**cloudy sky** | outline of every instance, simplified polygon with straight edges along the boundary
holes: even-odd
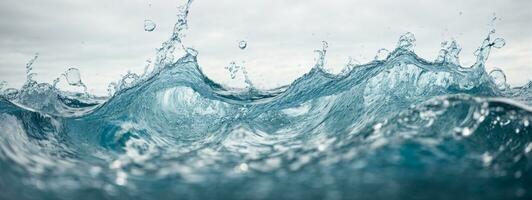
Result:
[[[199,50],[199,63],[207,75],[216,81],[233,86],[241,85],[241,80],[231,80],[224,67],[233,61],[241,63],[247,68],[254,83],[263,89],[287,84],[310,69],[316,56],[313,51],[320,48],[323,40],[329,43],[327,66],[332,69],[342,69],[350,56],[362,63],[369,62],[380,48],[393,49],[399,36],[406,32],[414,33],[417,40],[416,53],[430,61],[437,56],[441,41],[455,39],[463,46],[461,60],[463,65],[471,65],[474,59],[473,54],[490,29],[490,23],[495,13],[498,19],[495,23],[496,36],[504,38],[507,44],[504,48],[493,51],[488,62],[488,68],[500,68],[505,71],[511,85],[521,85],[532,79],[532,0],[446,0],[436,1],[414,0],[393,1],[375,0],[233,0],[229,1],[211,0],[195,0],[190,9],[189,28],[184,44]],[[105,94],[107,83],[117,80],[128,71],[141,72],[147,60],[153,57],[156,48],[169,37],[176,18],[177,7],[185,1],[152,0],[1,0],[0,8],[0,80],[5,80],[13,87],[19,87],[25,79],[25,63],[36,53],[40,55],[34,66],[38,80],[49,82],[70,67],[80,68],[82,78],[92,93]],[[154,32],[144,32],[143,27],[145,19],[151,19],[158,25]],[[237,48],[240,40],[248,40],[248,48],[244,50]]]

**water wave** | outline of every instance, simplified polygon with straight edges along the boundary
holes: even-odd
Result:
[[[27,64],[28,74],[26,84],[20,89],[3,89],[0,101],[0,199],[282,199],[449,199],[509,199],[530,197],[532,146],[532,113],[531,82],[524,86],[512,88],[507,85],[503,71],[485,72],[485,63],[492,48],[504,47],[504,39],[493,38],[494,30],[489,34],[477,51],[477,62],[469,67],[461,67],[458,56],[461,47],[454,41],[444,43],[437,59],[433,62],[420,58],[414,53],[415,39],[411,32],[401,36],[395,50],[390,53],[381,50],[374,61],[361,65],[349,64],[341,74],[332,74],[322,67],[327,53],[327,44],[320,50],[317,64],[307,73],[289,85],[270,90],[258,90],[250,83],[246,89],[233,89],[217,83],[205,76],[196,60],[199,52],[182,44],[182,35],[187,25],[190,1],[180,9],[173,34],[159,49],[152,69],[141,75],[129,73],[119,81],[110,85],[110,97],[98,97],[88,94],[77,69],[70,69],[52,84],[38,83],[32,79],[32,65],[37,56]],[[70,86],[79,88],[78,92],[63,92],[56,84],[65,80]],[[179,49],[186,53],[181,57],[174,56]]]

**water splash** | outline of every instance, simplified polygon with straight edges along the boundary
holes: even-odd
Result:
[[[184,51],[187,49],[182,42],[184,36],[184,32],[188,27],[187,19],[190,7],[193,1],[194,0],[188,0],[184,6],[179,7],[179,11],[177,14],[178,19],[174,26],[174,28],[171,37],[167,41],[163,43],[161,48],[158,49],[156,62],[159,67],[166,65],[171,64],[175,62],[175,51],[176,47]]]
[[[493,69],[489,74],[489,75],[492,79],[496,86],[499,90],[504,90],[508,88],[509,87],[506,82],[506,76],[502,70],[500,69]]]
[[[387,59],[388,57],[389,55],[390,57],[390,53],[387,49],[381,48],[383,49],[379,49],[375,57],[375,60],[379,61],[383,61]]]
[[[243,63],[232,62],[226,67],[232,78],[243,75],[249,90],[232,89],[214,82],[204,75],[196,59],[199,52],[183,44],[191,0],[179,12],[172,36],[158,49],[156,60],[148,61],[143,74],[128,72],[119,80],[109,85],[109,97],[99,98],[86,93],[65,92],[55,86],[63,79],[70,86],[84,86],[78,69],[70,68],[52,85],[34,81],[32,66],[37,56],[27,64],[27,83],[19,90],[0,85],[0,173],[1,199],[169,199],[177,197],[191,199],[346,199],[354,197],[362,199],[416,197],[471,199],[504,199],[525,198],[529,195],[531,169],[529,163],[532,150],[532,82],[522,87],[509,88],[503,72],[497,69],[487,74],[485,64],[492,47],[504,47],[504,39],[492,39],[494,31],[490,32],[476,53],[478,61],[472,66],[461,66],[459,60],[460,47],[456,41],[444,42],[436,61],[430,62],[415,54],[415,36],[410,32],[400,37],[393,51],[380,51],[373,62],[361,64],[350,58],[342,74],[331,74],[325,67],[329,43],[323,41],[314,68],[289,85],[271,90],[258,90],[252,84]]]
[[[459,44],[454,40],[450,41],[442,42],[441,47],[442,47],[436,60],[435,61],[436,63],[449,64],[460,66],[459,55],[461,51],[461,48]]]
[[[409,51],[413,51],[414,49],[416,40],[413,33],[409,32],[407,32],[399,38],[399,40],[397,44],[397,48]]]
[[[32,59],[28,61],[28,62],[26,65],[26,81],[24,85],[24,87],[30,87],[37,83],[33,80],[33,78],[36,74],[37,73],[33,73],[33,65],[37,59],[38,59],[39,55],[37,52]]]
[[[229,71],[231,79],[235,79],[237,76],[238,72],[242,72],[243,78],[244,76],[244,81],[248,89],[254,89],[253,82],[252,84],[250,77],[249,79],[248,73],[245,67],[240,65],[237,65],[234,61],[229,64],[229,65],[224,68]]]

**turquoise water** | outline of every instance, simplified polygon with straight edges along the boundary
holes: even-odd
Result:
[[[532,82],[520,87],[510,87],[502,70],[486,72],[485,63],[492,48],[504,47],[504,39],[494,38],[495,31],[491,31],[476,52],[477,62],[471,66],[461,66],[459,60],[460,46],[454,41],[444,43],[436,61],[429,61],[415,55],[415,36],[411,33],[402,34],[394,51],[380,51],[373,62],[360,65],[348,64],[341,74],[330,74],[322,67],[327,55],[327,42],[319,51],[316,65],[307,73],[289,85],[271,90],[257,90],[246,76],[247,88],[239,90],[230,89],[211,80],[205,76],[196,60],[200,52],[182,45],[183,33],[186,28],[190,2],[180,8],[173,35],[158,50],[153,69],[141,74],[129,73],[119,81],[109,85],[109,97],[97,97],[88,93],[77,68],[69,69],[51,84],[33,81],[32,66],[38,55],[27,64],[27,81],[21,89],[0,88],[0,199],[451,199],[529,199],[532,195],[532,151]],[[76,92],[61,91],[56,85],[62,81],[80,90]],[[246,69],[232,64],[228,68],[232,74]],[[187,51],[185,56],[175,57],[177,50]],[[238,48],[245,49],[248,42],[241,41]]]

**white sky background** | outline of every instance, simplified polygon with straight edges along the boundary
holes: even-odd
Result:
[[[233,0],[229,1],[211,0],[195,0],[191,7],[189,19],[189,30],[185,39],[185,44],[199,50],[198,60],[205,73],[215,81],[232,86],[242,86],[242,80],[230,80],[228,72],[223,68],[233,61],[244,63],[254,84],[261,88],[270,88],[288,84],[309,70],[315,63],[315,49],[320,49],[322,39],[329,43],[327,67],[339,70],[347,63],[347,58],[351,57],[362,63],[371,61],[379,48],[393,49],[400,35],[406,32],[414,33],[417,40],[415,52],[425,59],[434,60],[438,53],[442,41],[454,38],[462,45],[461,61],[464,66],[471,65],[474,59],[473,53],[491,29],[489,25],[494,13],[500,19],[495,22],[496,36],[504,38],[507,44],[504,48],[493,50],[487,64],[489,70],[495,67],[503,69],[512,85],[521,85],[532,79],[532,1],[528,0],[450,0],[442,1],[409,0],[395,1],[371,0]],[[71,66],[81,69],[82,79],[93,93],[104,94],[108,83],[117,80],[129,70],[141,73],[147,60],[155,55],[155,49],[170,36],[176,17],[177,6],[182,5],[185,1],[151,0],[1,0],[0,5],[0,79],[8,82],[10,87],[19,87],[25,80],[25,64],[37,51],[40,55],[34,66],[37,80],[50,82]],[[143,29],[144,19],[151,19],[158,25],[155,31],[146,33]],[[240,40],[248,40],[248,47],[245,51],[237,48]]]

